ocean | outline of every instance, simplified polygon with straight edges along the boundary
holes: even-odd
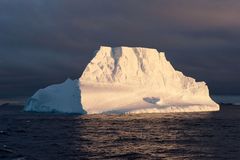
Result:
[[[236,105],[240,105],[240,95],[213,95],[211,96],[214,101],[218,103],[231,104]]]
[[[22,111],[23,106],[15,105],[16,106],[5,105],[0,107],[0,160],[65,160],[94,159],[170,159],[183,160],[230,159],[240,159],[240,106],[225,105],[221,107],[221,111],[217,112],[185,113],[153,114],[127,115],[75,115],[43,113],[28,113]]]

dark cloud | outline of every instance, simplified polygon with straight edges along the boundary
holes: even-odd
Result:
[[[119,1],[105,0],[98,1],[94,0],[73,0],[69,1],[65,0],[20,0],[2,0],[0,3],[0,98],[9,97],[28,96],[38,89],[50,84],[63,81],[66,77],[78,78],[89,61],[93,56],[94,50],[98,49],[100,45],[119,46],[123,45],[149,47],[157,48],[158,50],[167,52],[167,57],[177,69],[182,71],[187,75],[195,77],[199,80],[205,80],[209,85],[212,93],[231,94],[240,94],[240,75],[239,77],[240,61],[240,27],[239,14],[240,2],[237,0],[214,0],[210,1],[206,0],[197,1],[193,0],[187,0],[183,1],[175,0],[171,1],[165,0],[123,0]]]

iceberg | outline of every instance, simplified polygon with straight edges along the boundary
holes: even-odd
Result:
[[[66,81],[60,84],[51,85],[43,89],[38,90],[32,97],[28,99],[24,109],[25,111],[46,112],[52,112],[71,113],[78,113],[83,114],[85,113],[82,107],[81,102],[81,97],[79,85],[78,80],[74,80],[68,79]]]
[[[213,101],[210,97],[208,88],[205,82],[197,82],[193,78],[185,76],[182,72],[175,70],[171,64],[166,58],[164,52],[159,52],[155,49],[136,47],[116,47],[116,48],[101,46],[94,57],[84,70],[82,76],[77,80],[72,81],[69,89],[65,83],[58,85],[58,92],[52,91],[57,85],[50,86],[43,90],[40,90],[31,97],[26,105],[25,110],[30,111],[50,111],[54,110],[62,112],[72,112],[92,114],[107,113],[113,114],[136,113],[156,113],[179,112],[217,111],[220,109],[218,104]]]

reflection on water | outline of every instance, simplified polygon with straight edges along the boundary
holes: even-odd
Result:
[[[170,159],[239,159],[240,153],[240,108],[229,106],[222,107],[221,112],[203,113],[153,114],[133,115],[86,115],[82,116],[74,115],[27,113],[21,112],[19,107],[10,106],[0,108],[0,159],[37,159],[41,160],[56,159],[157,159],[161,158]]]

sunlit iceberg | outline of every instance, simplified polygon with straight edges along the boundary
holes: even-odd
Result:
[[[164,52],[158,52],[156,49],[144,48],[119,47],[115,48],[101,46],[95,56],[87,66],[82,75],[78,80],[73,81],[69,80],[57,86],[57,92],[53,90],[56,86],[55,84],[35,93],[28,101],[25,108],[26,111],[55,111],[71,113],[86,113],[90,114],[107,113],[115,114],[130,113],[155,113],[178,112],[218,111],[220,106],[210,98],[208,88],[205,82],[196,82],[193,78],[185,76],[182,72],[176,71],[166,58]],[[66,84],[71,82],[70,88],[66,87]]]

